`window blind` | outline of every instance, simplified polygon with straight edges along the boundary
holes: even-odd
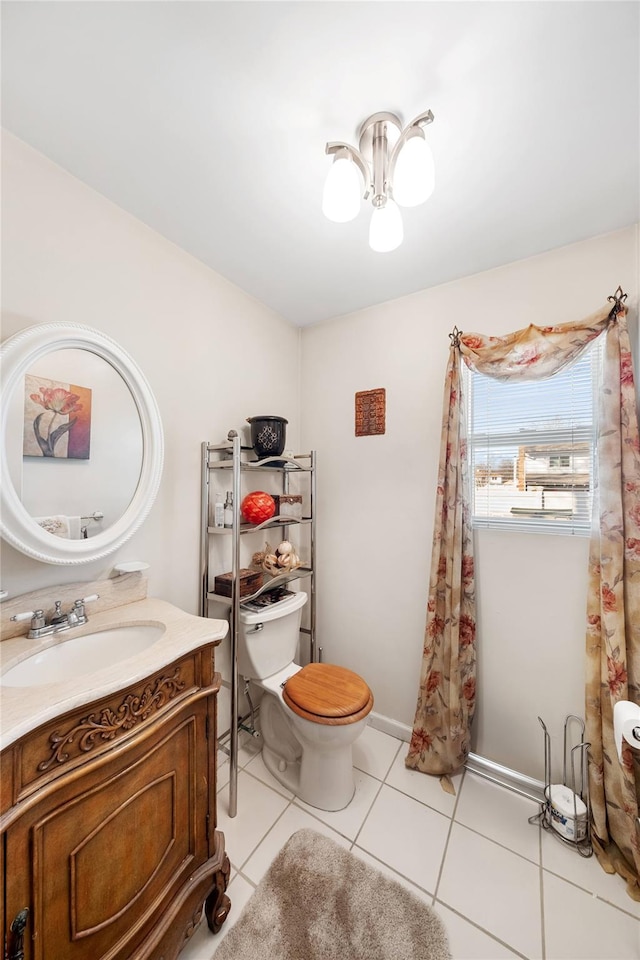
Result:
[[[594,469],[595,431],[599,375],[602,348],[599,337],[571,366],[546,379],[524,382],[495,380],[465,368],[468,402],[468,433],[474,526],[587,536],[590,532]]]

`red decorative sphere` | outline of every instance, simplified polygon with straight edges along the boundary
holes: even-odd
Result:
[[[265,522],[274,516],[276,508],[275,502],[272,496],[265,492],[261,491],[254,491],[245,496],[241,504],[241,514],[246,521],[253,524],[259,524]]]

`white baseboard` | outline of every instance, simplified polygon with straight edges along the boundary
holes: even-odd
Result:
[[[472,772],[520,794],[541,803],[544,797],[544,784],[537,780],[473,753],[469,753],[465,767]]]
[[[542,782],[476,754],[470,752],[465,768],[476,774],[538,802],[542,802],[544,786]],[[369,725],[376,729],[400,740],[409,742],[411,738],[412,727],[372,711],[369,715]]]
[[[397,739],[409,742],[411,738],[412,728],[409,726],[372,711],[371,710],[368,721],[370,726]]]

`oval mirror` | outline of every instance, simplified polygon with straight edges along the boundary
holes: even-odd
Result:
[[[7,340],[0,350],[1,403],[0,534],[14,547],[39,561],[72,565],[99,559],[113,552],[134,534],[148,514],[159,488],[163,459],[163,433],[158,407],[149,385],[136,363],[117,343],[103,333],[81,325],[52,323],[30,327]]]

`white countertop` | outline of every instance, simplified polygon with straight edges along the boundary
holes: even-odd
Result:
[[[226,636],[228,625],[227,621],[193,616],[162,600],[148,598],[90,615],[87,624],[36,640],[19,637],[0,642],[0,662],[2,674],[26,658],[71,639],[116,627],[143,624],[164,626],[164,633],[149,647],[132,657],[91,673],[57,682],[28,687],[0,686],[0,750],[4,748],[40,725],[70,710],[117,692],[146,677],[170,663],[207,643],[218,643]]]

